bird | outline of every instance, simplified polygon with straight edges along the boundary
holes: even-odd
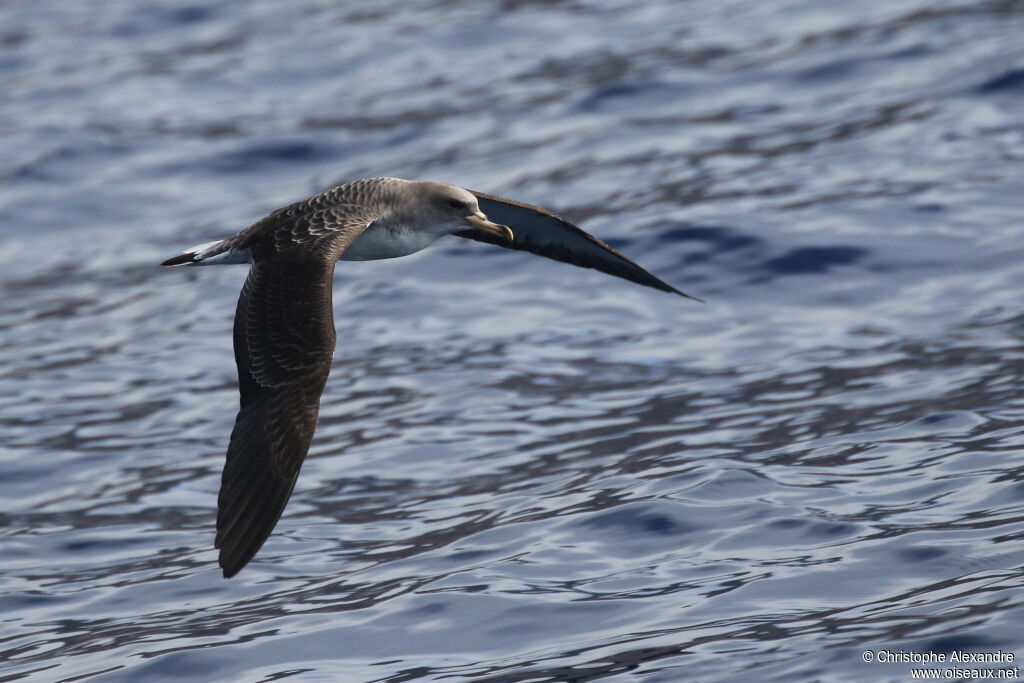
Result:
[[[231,237],[197,246],[162,262],[162,266],[197,266],[249,263],[249,271],[238,300],[233,326],[233,343],[238,375],[240,404],[228,445],[219,493],[215,543],[224,578],[231,578],[247,565],[273,531],[289,499],[314,436],[320,401],[331,368],[336,339],[332,299],[332,282],[337,261],[390,259],[414,253],[450,234],[596,270],[666,292],[701,301],[665,283],[619,252],[547,209],[440,182],[373,177],[341,184],[275,211]]]

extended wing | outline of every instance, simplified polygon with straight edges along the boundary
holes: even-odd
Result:
[[[218,501],[216,548],[220,549],[219,561],[226,578],[232,576],[248,563],[273,530],[290,496],[315,432],[320,400],[330,369],[336,339],[332,303],[332,281],[336,261],[345,248],[365,229],[371,219],[347,226],[331,225],[331,213],[309,214],[266,234],[266,239],[252,246],[253,262],[238,302],[234,324],[234,346],[239,378],[240,408],[231,436]]]
[[[475,191],[481,209],[492,221],[510,226],[514,234],[514,241],[510,243],[480,230],[472,229],[456,232],[458,236],[504,247],[524,251],[581,267],[590,268],[640,284],[700,301],[700,299],[684,293],[656,277],[636,263],[575,225],[542,208]]]

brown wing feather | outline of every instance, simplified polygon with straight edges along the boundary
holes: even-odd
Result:
[[[336,337],[333,320],[332,283],[335,264],[342,251],[370,223],[369,219],[318,238],[306,225],[286,225],[253,248],[253,264],[239,298],[234,325],[234,346],[239,377],[240,407],[229,444],[218,502],[216,547],[220,549],[219,561],[226,578],[234,575],[249,562],[273,530],[289,498],[315,430],[321,395],[329,374]],[[323,216],[315,221],[323,226]]]
[[[479,192],[473,191],[483,212],[494,222],[508,225],[514,233],[514,241],[510,243],[499,237],[474,229],[455,232],[457,236],[528,252],[580,267],[590,268],[646,286],[701,301],[697,298],[682,292],[661,280],[630,259],[580,228],[546,209]]]

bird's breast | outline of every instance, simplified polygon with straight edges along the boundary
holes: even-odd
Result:
[[[394,229],[377,226],[371,226],[360,235],[342,254],[341,260],[355,261],[370,260],[379,260],[399,257],[414,253],[428,246],[441,236],[430,231]]]

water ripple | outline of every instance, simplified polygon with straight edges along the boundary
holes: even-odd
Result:
[[[1019,397],[1024,330],[1019,178],[1024,12],[1011,0],[836,4],[670,3],[512,1],[357,7],[322,2],[146,5],[117,0],[98,7],[7,2],[0,7],[0,226],[0,496],[0,680],[473,680],[478,681],[905,680],[911,665],[863,662],[863,650],[1023,652],[1020,635],[1024,525],[1024,401]],[[212,548],[216,493],[237,397],[229,327],[244,269],[159,270],[154,264],[186,246],[233,233],[272,209],[339,180],[378,174],[440,179],[553,207],[708,304],[691,305],[589,272],[453,239],[417,257],[339,267],[335,296],[339,343],[314,445],[284,519],[255,562],[231,582],[220,578]]]

